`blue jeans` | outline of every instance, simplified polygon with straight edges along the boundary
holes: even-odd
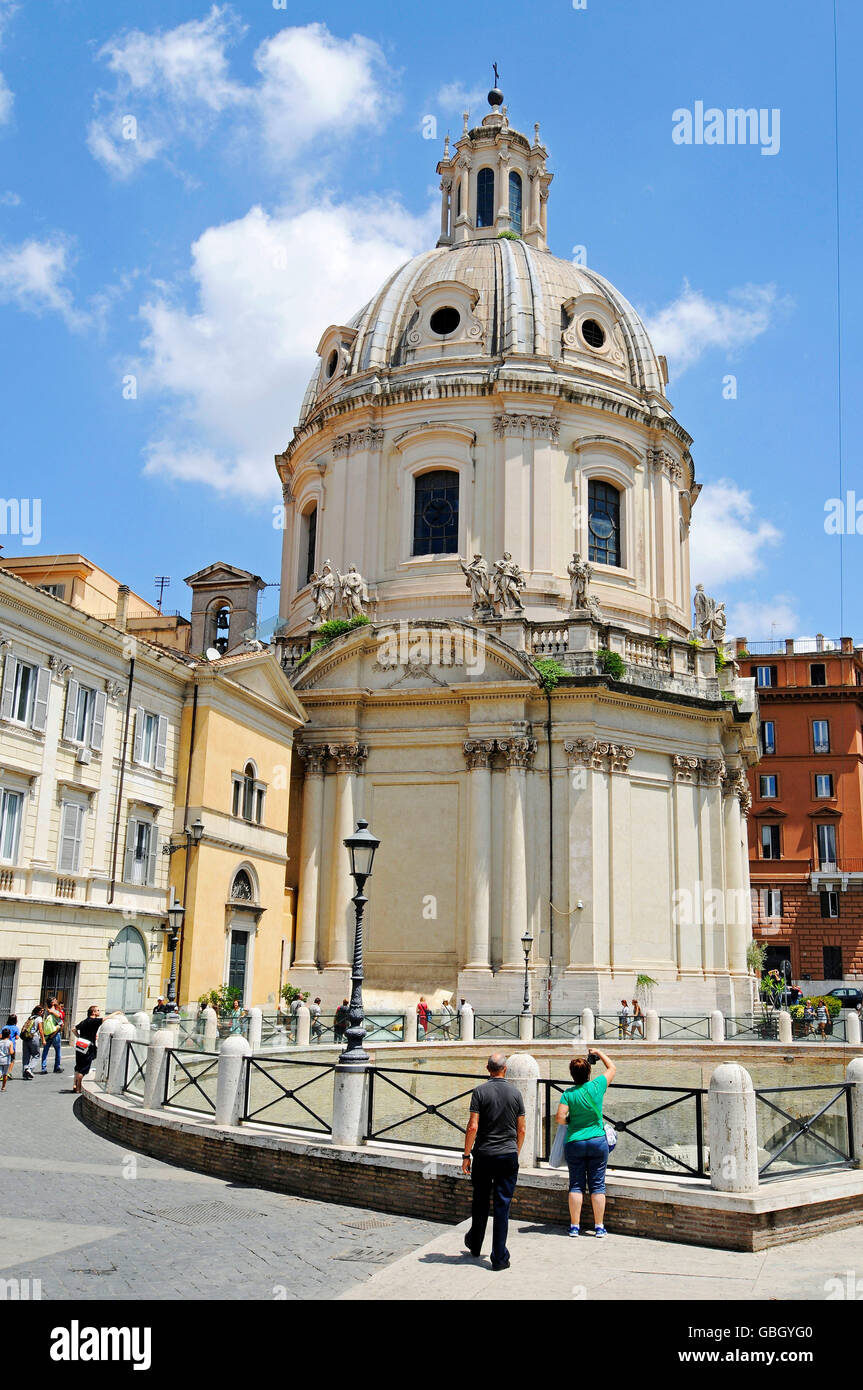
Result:
[[[506,1243],[508,1231],[509,1211],[518,1176],[518,1153],[490,1156],[474,1155],[471,1175],[473,1188],[472,1201],[472,1223],[465,1242],[473,1253],[480,1254],[488,1222],[490,1196],[493,1200],[493,1232],[491,1258],[493,1264],[503,1264],[510,1258]]]
[[[61,1064],[61,1031],[59,1028],[45,1044],[42,1051],[41,1064],[41,1070],[44,1074],[47,1070],[47,1061],[50,1050],[53,1048],[55,1053],[54,1060],[54,1072],[58,1071],[62,1069]]]
[[[564,1151],[569,1171],[569,1191],[589,1192],[593,1194],[605,1193],[605,1176],[609,1152],[607,1140],[603,1137],[567,1141]]]

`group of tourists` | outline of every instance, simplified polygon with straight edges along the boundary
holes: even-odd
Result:
[[[630,1004],[625,998],[620,1001],[620,1007],[618,1011],[618,1035],[620,1039],[640,1037],[644,1039],[644,1014],[637,999],[633,998]]]
[[[510,1255],[507,1245],[509,1210],[518,1179],[519,1157],[526,1133],[525,1108],[521,1090],[506,1079],[507,1058],[496,1051],[486,1063],[490,1080],[476,1087],[471,1096],[469,1121],[465,1132],[462,1171],[473,1180],[471,1223],[463,1244],[472,1257],[479,1259],[488,1223],[490,1199],[493,1216],[491,1264],[494,1271],[510,1268]],[[595,1046],[587,1055],[573,1058],[568,1068],[574,1085],[561,1094],[556,1114],[558,1131],[550,1158],[553,1167],[565,1160],[569,1179],[569,1237],[582,1235],[581,1216],[584,1194],[590,1194],[595,1238],[605,1238],[605,1178],[610,1149],[617,1140],[613,1128],[602,1118],[605,1095],[616,1074],[616,1064]],[[596,1076],[591,1073],[598,1064],[602,1069]]]
[[[22,1065],[22,1079],[29,1082],[36,1074],[47,1075],[49,1058],[53,1055],[53,1074],[63,1074],[61,1047],[66,1015],[59,1000],[52,996],[45,1005],[36,1005],[23,1025],[19,1025],[17,1014],[10,1014],[0,1034],[0,1093],[5,1090],[15,1062],[20,1053]],[[84,1076],[88,1073],[96,1054],[96,1035],[104,1020],[98,1006],[92,1004],[83,1020],[72,1030],[75,1036],[75,1049],[73,1093],[80,1093]],[[41,1063],[35,1072],[34,1065],[38,1059]]]

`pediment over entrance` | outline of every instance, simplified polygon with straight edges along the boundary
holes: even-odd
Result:
[[[298,693],[321,687],[381,691],[435,690],[478,684],[536,680],[535,669],[525,654],[514,650],[498,637],[472,625],[455,621],[372,625],[343,635],[305,661],[294,681]]]

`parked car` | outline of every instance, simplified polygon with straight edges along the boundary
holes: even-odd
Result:
[[[859,988],[842,986],[829,991],[829,996],[838,998],[843,1008],[855,1008],[863,1002],[863,992]]]

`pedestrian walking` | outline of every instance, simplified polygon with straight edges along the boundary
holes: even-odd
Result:
[[[302,994],[298,994],[291,1000],[290,1007],[290,1037],[292,1042],[296,1044],[297,1036],[297,1016],[298,1010],[303,1000]]]
[[[602,1238],[608,1235],[604,1224],[605,1204],[605,1178],[609,1149],[603,1118],[603,1103],[607,1088],[614,1079],[616,1068],[608,1056],[595,1048],[585,1057],[576,1057],[571,1061],[569,1069],[574,1085],[561,1095],[556,1117],[558,1124],[567,1124],[566,1142],[564,1151],[569,1171],[569,1190],[570,1236],[575,1237],[580,1234],[580,1220],[583,1197],[586,1191],[590,1193],[596,1238]],[[604,1066],[604,1072],[591,1080],[591,1068],[598,1061]]]
[[[349,1018],[349,1002],[346,997],[337,1009],[334,1018],[334,1041],[337,1043],[344,1043],[347,1025]]]
[[[449,1000],[444,1000],[441,1009],[441,1031],[443,1040],[451,1041],[451,1026],[454,1019],[456,1017],[454,1008]]]
[[[311,1022],[310,1031],[312,1037],[318,1044],[323,1034],[323,1027],[321,1021],[321,998],[317,996],[309,1007]]]
[[[630,1038],[634,1038],[637,1035],[644,1039],[644,1014],[637,999],[633,999],[632,1004],[632,1020],[630,1030]]]
[[[479,1258],[488,1222],[490,1198],[493,1204],[493,1226],[491,1260],[492,1269],[496,1271],[510,1268],[510,1256],[507,1246],[509,1211],[518,1178],[519,1156],[525,1135],[525,1110],[522,1095],[518,1088],[506,1080],[507,1058],[496,1051],[486,1063],[490,1079],[473,1090],[470,1102],[470,1115],[465,1134],[462,1171],[471,1177],[473,1187],[471,1226],[465,1238],[465,1247],[474,1258]]]
[[[829,1020],[829,1016],[826,1004],[823,1001],[818,1003],[816,1014],[817,1023],[819,1036],[825,1040],[827,1037],[827,1027]]]
[[[15,1056],[15,1048],[14,1041],[11,1037],[9,1027],[4,1027],[0,1033],[0,1077],[3,1081],[0,1085],[0,1092],[5,1091],[9,1074],[13,1065]]]
[[[16,1056],[19,1050],[18,1043],[21,1030],[18,1024],[17,1015],[13,1014],[8,1014],[5,1027],[9,1029],[10,1036],[15,1050]]]
[[[421,996],[417,1007],[418,1037],[420,1041],[427,1035],[431,1013],[429,1006],[425,1000],[424,996]]]
[[[104,1020],[98,1005],[91,1005],[88,1009],[86,1018],[77,1025],[74,1030],[76,1036],[73,1089],[73,1093],[81,1094],[83,1079],[88,1073],[97,1054],[96,1040],[98,1032]],[[123,1010],[115,1010],[108,1017],[122,1016]]]
[[[811,1000],[806,1000],[803,1010],[804,1037],[813,1036],[816,1017],[816,1012]]]
[[[47,1074],[47,1062],[49,1053],[53,1048],[54,1054],[54,1073],[58,1074],[63,1072],[61,1053],[62,1030],[65,1019],[65,1012],[56,997],[52,996],[42,1014],[42,1031],[44,1039],[41,1060],[41,1074]]]
[[[618,1016],[619,1038],[624,1039],[626,1038],[631,1016],[631,1010],[626,998],[620,1001],[621,1006],[618,1012]]]
[[[239,1035],[243,1033],[243,1028],[242,1024],[243,1020],[246,1016],[246,1012],[243,1008],[239,999],[235,998],[232,1003],[231,1011],[229,1015],[229,1032],[233,1035]]]
[[[21,1029],[21,1043],[23,1079],[28,1080],[33,1078],[32,1063],[39,1056],[45,1041],[42,1029],[42,1019],[43,1009],[42,1005],[37,1005],[32,1011],[30,1016]]]

